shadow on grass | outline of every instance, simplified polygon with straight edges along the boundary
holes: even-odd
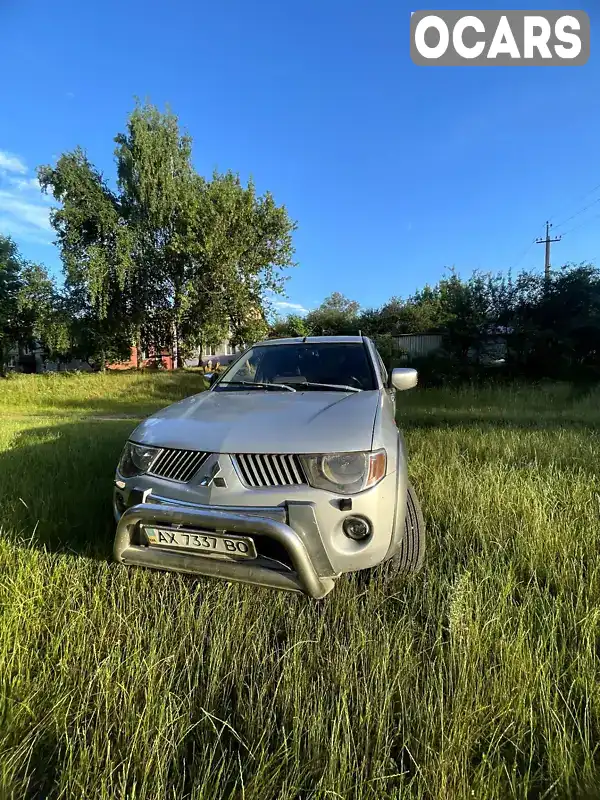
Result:
[[[136,421],[102,421],[78,420],[71,423],[24,428],[16,434],[9,449],[0,452],[0,525],[4,535],[19,540],[30,540],[33,545],[60,552],[69,552],[104,559],[110,556],[114,534],[114,525],[111,502],[114,471],[122,448]]]

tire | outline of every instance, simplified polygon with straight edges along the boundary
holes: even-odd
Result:
[[[397,572],[407,572],[416,573],[420,571],[423,565],[425,550],[426,528],[421,506],[413,486],[409,482],[408,486],[406,511],[403,537],[397,553],[390,560],[397,563]]]
[[[368,583],[374,579],[382,582],[386,585],[403,575],[414,574],[420,571],[423,565],[425,550],[425,523],[421,507],[415,491],[410,482],[408,485],[406,511],[403,536],[394,554],[385,561],[367,571],[364,575]]]

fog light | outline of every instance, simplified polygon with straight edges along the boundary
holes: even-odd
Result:
[[[356,541],[360,541],[366,539],[371,533],[371,527],[369,522],[365,519],[360,517],[350,516],[345,519],[343,523],[343,530],[346,536]]]

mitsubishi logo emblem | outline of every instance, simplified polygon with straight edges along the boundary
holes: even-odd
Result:
[[[217,481],[215,480],[221,468],[219,463],[217,459],[212,465],[209,470],[207,474],[204,475],[199,484],[200,486],[205,487],[209,487],[213,482],[217,485],[222,486],[226,486],[225,482],[222,478]]]

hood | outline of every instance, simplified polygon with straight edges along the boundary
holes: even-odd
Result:
[[[131,435],[131,439],[141,443],[166,447],[195,449],[215,453],[314,453],[370,450],[372,446],[374,423],[380,400],[380,391],[365,391],[353,393],[329,392],[281,392],[250,390],[246,391],[207,391],[174,404],[158,412],[141,423]]]

